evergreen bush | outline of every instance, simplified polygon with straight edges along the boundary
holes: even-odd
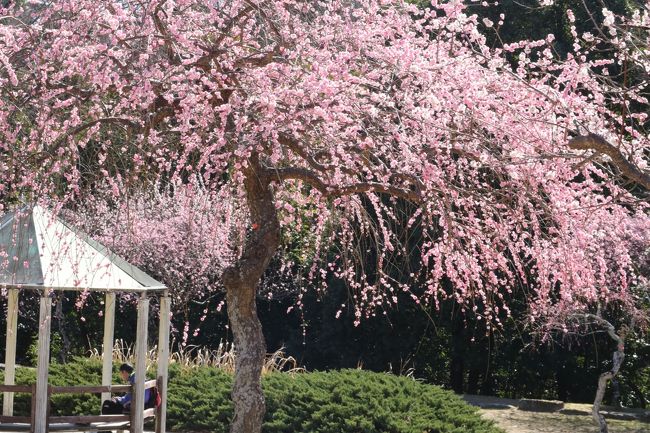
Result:
[[[451,392],[404,377],[358,370],[287,374],[283,372],[264,375],[263,383],[268,408],[264,426],[264,433],[501,433],[491,422],[480,418],[476,409],[468,405]],[[209,431],[219,433],[227,433],[233,407],[230,398],[232,378],[228,373],[212,367],[185,368],[172,364],[170,368],[168,411],[168,431]],[[52,364],[50,368],[50,382],[55,385],[101,384],[101,363],[95,360],[80,359],[68,364]],[[100,405],[99,396],[82,394],[65,394],[53,396],[52,411],[56,415],[96,414]],[[15,404],[15,415],[29,415],[29,397],[18,393]],[[34,383],[36,370],[19,368],[17,372],[17,383]]]

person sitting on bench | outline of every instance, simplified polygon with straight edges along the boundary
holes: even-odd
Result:
[[[118,397],[114,397],[110,400],[105,400],[102,405],[102,414],[115,414],[128,413],[130,410],[132,398],[132,392],[127,392],[124,396]],[[134,369],[129,363],[124,363],[119,367],[120,376],[123,381],[135,385],[135,376]],[[144,397],[145,403],[145,409],[148,408],[155,407],[156,403],[155,399],[151,398],[152,394],[150,389],[145,389]]]

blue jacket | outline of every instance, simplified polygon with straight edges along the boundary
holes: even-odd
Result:
[[[132,399],[132,393],[128,392],[123,396],[116,399],[123,407],[129,407]],[[150,389],[145,389],[145,393],[144,398],[145,405],[149,401],[150,395]],[[133,373],[129,376],[128,380],[131,385],[135,385],[135,373]]]

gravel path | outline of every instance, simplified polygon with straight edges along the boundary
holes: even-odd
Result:
[[[590,415],[591,405],[585,404],[579,404],[565,403],[563,413],[557,412],[538,412],[524,411],[517,409],[520,400],[504,399],[495,397],[471,395],[463,395],[463,399],[472,405],[480,407],[480,412],[485,418],[493,420],[508,433],[598,433],[599,429]],[[650,423],[645,421],[649,419],[650,412],[639,409],[618,409],[609,408],[612,417],[617,419],[611,419],[606,415],[611,433],[650,433]],[[636,419],[638,420],[621,420],[620,418]]]
[[[565,415],[558,413],[548,413],[521,411],[517,409],[481,409],[480,411],[484,417],[493,420],[508,433],[598,433],[599,429],[591,417],[586,415]],[[650,424],[634,421],[607,420],[611,433],[650,433]]]

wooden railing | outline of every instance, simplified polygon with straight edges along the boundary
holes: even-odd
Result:
[[[0,416],[0,423],[29,423],[32,427],[34,424],[35,414],[35,410],[36,384],[28,385],[6,385],[2,384],[4,385],[0,385],[0,392],[4,392],[25,393],[31,394],[31,413],[29,417],[21,416]]]
[[[77,386],[56,386],[48,385],[47,412],[47,423],[48,427],[56,424],[85,424],[89,425],[92,423],[114,423],[129,422],[129,430],[133,424],[134,411],[131,411],[127,414],[103,415],[50,416],[50,409],[51,396],[54,394],[85,393],[96,394],[105,393],[128,392],[134,393],[134,386],[130,385]],[[14,424],[19,423],[31,425],[30,429],[32,432],[35,424],[35,414],[36,384],[32,385],[0,385],[0,392],[26,393],[31,394],[31,411],[30,416],[0,416],[0,424]],[[146,381],[144,385],[145,390],[153,388],[162,389],[160,385],[162,378]],[[143,414],[145,419],[158,416],[159,407],[145,409]],[[156,431],[160,430],[157,422],[156,427]]]

